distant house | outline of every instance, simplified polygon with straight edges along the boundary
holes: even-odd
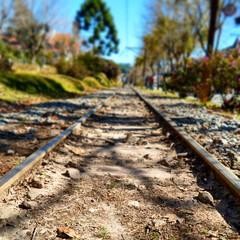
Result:
[[[11,36],[11,37],[6,36],[4,35],[0,35],[0,39],[13,48],[19,50],[21,50],[21,46],[16,37]]]
[[[81,45],[79,41],[75,41],[71,34],[56,33],[54,36],[46,40],[47,46],[47,51],[51,51],[52,52],[57,56],[66,56],[67,58],[71,58],[79,54],[81,50]]]
[[[228,53],[234,50],[240,50],[240,38],[238,37],[237,37],[233,45],[226,48],[221,51]]]
[[[81,52],[81,46],[80,41],[75,41],[71,34],[57,33],[50,37],[45,40],[45,45],[44,49],[45,51],[54,53],[55,56],[58,57],[64,56],[70,59],[77,55]],[[24,46],[21,46],[16,37],[12,36],[10,37],[6,35],[0,35],[0,39],[13,48],[19,50],[24,49]]]

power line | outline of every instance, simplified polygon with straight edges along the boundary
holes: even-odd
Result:
[[[125,1],[126,13],[126,27],[125,25],[126,29],[126,46],[128,46],[128,11],[129,7],[128,4],[128,0]]]

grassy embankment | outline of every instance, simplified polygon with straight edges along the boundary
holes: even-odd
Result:
[[[110,81],[106,77],[104,74],[98,74],[97,79],[92,77],[88,77],[80,81],[80,80],[68,76],[56,74],[54,71],[40,71],[35,69],[33,70],[29,70],[18,68],[12,72],[8,73],[0,73],[0,99],[6,101],[29,101],[27,102],[42,101],[57,98],[74,97],[94,92],[100,89],[112,86]]]

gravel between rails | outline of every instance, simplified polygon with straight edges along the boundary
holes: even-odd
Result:
[[[6,111],[0,113],[0,176],[1,176],[23,161],[27,157],[58,135],[101,101],[111,95],[115,90],[105,90],[92,95],[88,95],[73,99],[57,100],[26,106],[15,106],[15,108],[10,108],[10,104],[5,110]]]
[[[222,115],[199,105],[190,103],[180,99],[167,98],[161,97],[157,94],[141,91],[144,96],[163,113],[174,121],[180,126],[207,150],[226,166],[230,168],[239,178],[240,176],[240,122],[232,117]]]
[[[73,239],[111,239],[115,240],[124,239],[172,239],[184,240],[205,239],[240,239],[238,231],[240,214],[239,209],[235,204],[233,197],[212,179],[210,174],[205,168],[168,129],[156,120],[154,115],[147,110],[144,104],[129,90],[124,90],[83,124],[82,130],[73,134],[68,138],[44,159],[41,167],[19,185],[13,188],[9,193],[0,203],[0,238],[5,240],[30,239],[34,232],[35,240],[46,239],[66,239],[69,233]],[[202,203],[198,197],[202,190],[212,195],[213,199],[209,198],[209,203]]]

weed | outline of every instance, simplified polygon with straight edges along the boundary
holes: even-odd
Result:
[[[202,229],[201,232],[204,233],[208,233],[208,230],[204,229]]]
[[[81,189],[81,187],[75,187],[75,190],[80,191]]]
[[[109,232],[107,231],[106,227],[101,227],[100,231],[98,233],[98,237],[107,238],[111,237],[109,236]]]
[[[155,232],[153,232],[151,238],[152,239],[158,239],[159,238],[159,234]]]
[[[18,165],[21,163],[18,161],[14,162],[13,164],[17,166]]]
[[[113,189],[114,188],[116,184],[114,182],[110,182],[112,183],[106,184],[106,185],[108,189]]]
[[[23,156],[19,158],[19,160],[21,163],[27,158]]]

